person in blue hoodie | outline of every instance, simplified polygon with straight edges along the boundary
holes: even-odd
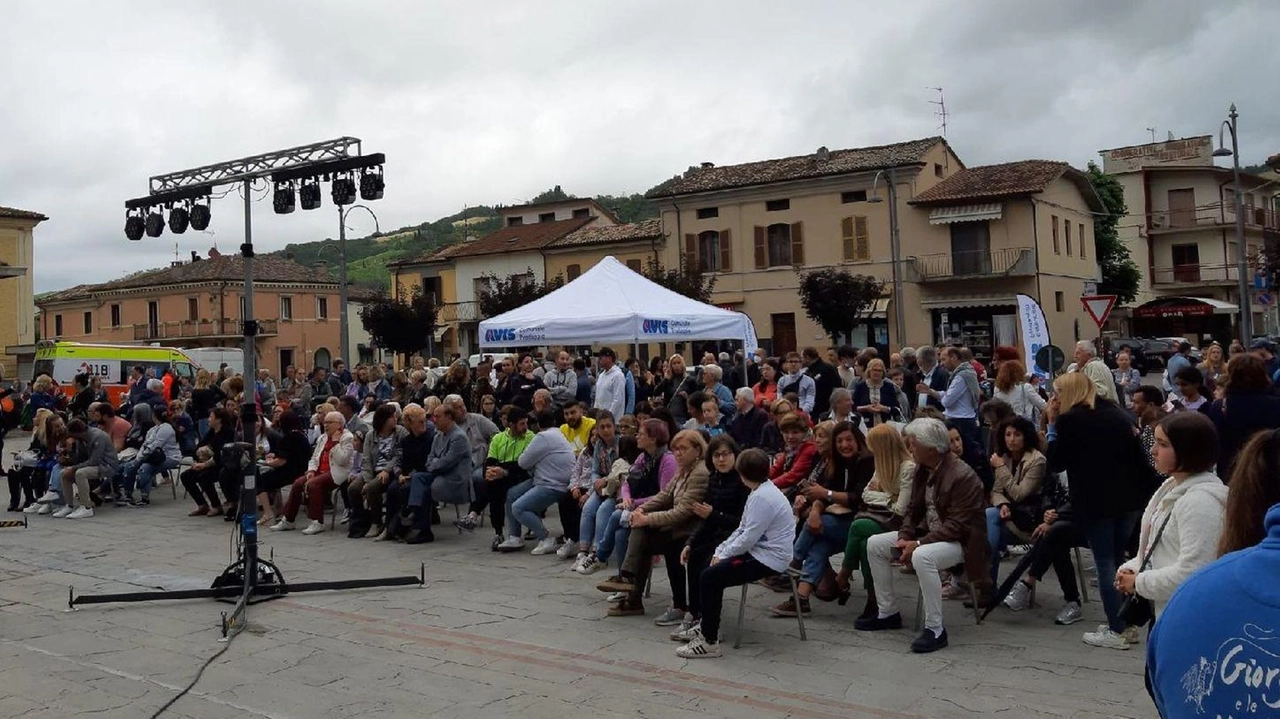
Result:
[[[1148,643],[1147,686],[1162,719],[1214,717],[1272,717],[1280,713],[1280,583],[1274,579],[1280,576],[1280,504],[1275,504],[1264,515],[1265,538],[1255,546],[1228,554],[1194,574],[1174,593],[1155,624]]]

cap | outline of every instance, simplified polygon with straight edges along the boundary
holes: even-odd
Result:
[[[1275,344],[1266,338],[1256,338],[1248,346],[1250,350],[1257,350],[1264,349],[1273,353],[1275,352]]]
[[[1188,341],[1183,341],[1178,344],[1178,352],[1184,352],[1191,350],[1191,345]]]

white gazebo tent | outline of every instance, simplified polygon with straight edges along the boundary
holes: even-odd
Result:
[[[687,342],[697,340],[741,340],[746,356],[757,348],[757,339],[751,319],[743,313],[726,310],[686,297],[653,282],[628,268],[612,256],[607,256],[577,279],[529,304],[483,321],[479,325],[481,349],[542,345],[592,345],[615,343]]]

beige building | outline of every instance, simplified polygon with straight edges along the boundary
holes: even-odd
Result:
[[[102,284],[82,285],[40,297],[41,338],[104,343],[150,343],[180,347],[241,347],[243,308],[243,261],[239,255],[214,255],[208,258],[179,263]],[[260,256],[254,259],[254,313],[261,326],[257,341],[257,362],[278,377],[285,366],[328,366],[340,351],[338,280],[323,270],[310,268],[280,257]]]
[[[28,378],[35,353],[36,334],[33,273],[34,257],[33,231],[36,226],[49,218],[40,213],[0,206],[0,363],[3,367],[0,378]]]
[[[1085,315],[1079,300],[1086,282],[1097,278],[1091,214],[1102,206],[1083,174],[1064,163],[1033,161],[967,169],[943,138],[935,137],[883,146],[833,151],[821,147],[815,154],[720,167],[705,162],[655,189],[649,195],[660,203],[664,233],[680,241],[667,244],[665,262],[682,261],[718,275],[713,302],[751,315],[763,345],[775,353],[831,342],[825,332],[802,312],[797,295],[800,271],[834,266],[885,280],[886,292],[865,323],[844,340],[858,346],[899,347],[958,340],[972,346],[979,357],[989,357],[993,345],[1018,344],[1015,293],[1026,293],[1042,303],[1054,342],[1064,345],[1094,331],[1079,324]],[[903,291],[902,308],[893,307],[890,296],[893,269],[889,201],[896,198]],[[906,336],[896,337],[894,314],[903,315]]]
[[[1240,303],[1233,170],[1213,165],[1213,138],[1207,135],[1100,151],[1104,171],[1117,177],[1123,187],[1128,213],[1120,223],[1119,234],[1142,273],[1137,301],[1113,314],[1116,331],[1139,336],[1184,336],[1198,344],[1212,338],[1224,343],[1237,334]],[[1242,173],[1241,178],[1250,287],[1259,252],[1267,238],[1280,239],[1280,224],[1274,207],[1279,188],[1272,178]],[[1248,302],[1257,334],[1271,325],[1273,331],[1280,331],[1264,314],[1269,307],[1258,303],[1256,292]]]

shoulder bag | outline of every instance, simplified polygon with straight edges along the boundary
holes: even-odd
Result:
[[[1152,600],[1139,596],[1136,592],[1132,595],[1128,596],[1123,603],[1119,613],[1120,618],[1129,626],[1145,626],[1151,624],[1155,618],[1154,605]],[[1139,574],[1149,568],[1152,554],[1162,535],[1164,530],[1172,516],[1172,507],[1169,513],[1161,524],[1157,532],[1147,550],[1139,569]]]

